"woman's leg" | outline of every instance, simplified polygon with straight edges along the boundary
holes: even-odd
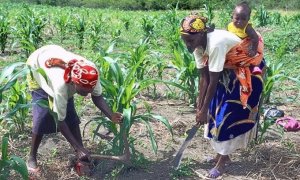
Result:
[[[67,109],[67,115],[65,120],[71,132],[74,137],[83,148],[82,136],[81,135],[80,128],[79,123],[80,125],[80,121],[75,108],[74,102],[74,98],[73,97],[68,100]]]
[[[33,122],[32,129],[32,133],[31,148],[29,156],[27,163],[28,167],[34,169],[32,170],[37,169],[37,155],[38,149],[43,137],[43,134],[46,134],[56,132],[56,126],[54,121],[52,117],[49,112],[48,108],[46,108],[42,107],[37,104],[34,104],[39,100],[48,100],[48,96],[46,92],[41,89],[38,89],[31,92],[33,105],[32,110],[33,119],[32,124]]]
[[[43,137],[43,135],[40,135],[33,133],[32,134],[31,148],[29,156],[27,163],[27,165],[31,168],[36,169],[37,167],[37,154],[38,148],[40,144]]]
[[[221,154],[217,153],[217,155],[213,158],[209,160],[209,162],[214,163],[218,163],[218,162],[220,158]],[[222,157],[225,159],[226,163],[227,164],[228,164],[232,161],[231,160],[228,155],[223,155],[226,157]]]

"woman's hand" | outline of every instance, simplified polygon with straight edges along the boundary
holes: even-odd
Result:
[[[201,125],[206,124],[208,121],[208,110],[204,111],[201,111],[197,110],[196,115],[196,122],[200,124]]]
[[[77,156],[79,160],[89,162],[91,160],[90,153],[89,151],[82,147],[76,150],[76,152]]]
[[[117,112],[116,112],[112,114],[111,121],[118,124],[121,123],[122,123],[123,117],[123,115],[121,113]]]

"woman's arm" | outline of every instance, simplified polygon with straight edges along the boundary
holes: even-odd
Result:
[[[90,157],[90,153],[83,147],[82,142],[79,141],[81,140],[76,139],[69,128],[65,121],[58,121],[58,127],[63,136],[64,136],[74,149],[77,153],[77,155],[80,160],[84,160],[89,161]]]
[[[208,67],[203,67],[205,68],[199,69],[199,85],[198,90],[199,92],[197,100],[197,111],[200,111],[202,107],[204,99],[205,99],[205,95],[207,91],[207,89],[209,82],[209,74]]]
[[[123,117],[122,118],[122,114],[117,112],[115,113],[112,112],[110,108],[107,104],[102,95],[98,96],[96,96],[92,95],[92,100],[94,104],[95,104],[97,108],[101,110],[111,121],[115,123],[119,123],[121,122]]]
[[[208,116],[208,110],[210,103],[213,98],[215,94],[219,78],[220,72],[209,72],[207,68],[206,72],[200,73],[204,76],[200,77],[205,79],[202,80],[202,83],[200,79],[200,84],[199,91],[200,89],[199,96],[199,100],[198,104],[200,105],[198,109],[197,107],[196,121],[200,123],[200,124],[204,124],[207,123],[208,119],[207,114]]]

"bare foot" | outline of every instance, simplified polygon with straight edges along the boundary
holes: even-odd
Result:
[[[37,160],[36,157],[30,156],[27,161],[27,167],[30,168],[34,169],[38,168],[37,164]]]
[[[31,180],[40,179],[40,175],[41,175],[40,169],[37,165],[37,162],[36,157],[30,156],[27,161],[27,163],[26,163],[29,175],[29,176]]]

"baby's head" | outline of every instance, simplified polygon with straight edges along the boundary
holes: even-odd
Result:
[[[242,2],[237,5],[236,6],[233,12],[232,20],[235,26],[239,28],[244,28],[247,24],[250,18],[251,13],[251,9],[246,1]]]

